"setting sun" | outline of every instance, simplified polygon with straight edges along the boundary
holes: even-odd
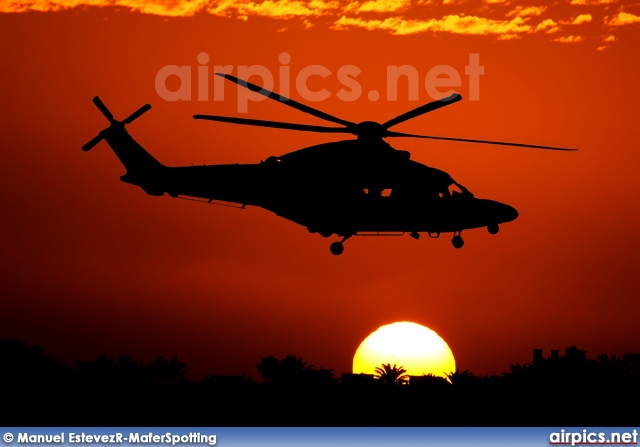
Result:
[[[417,375],[430,374],[443,377],[448,373],[455,371],[455,362],[452,352],[447,344],[437,333],[426,327],[412,322],[396,322],[379,328],[367,337],[360,345],[355,354],[353,362],[353,373],[374,374],[375,368],[385,363],[404,367],[409,375]]]

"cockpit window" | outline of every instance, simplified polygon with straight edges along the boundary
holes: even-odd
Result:
[[[470,193],[465,187],[454,182],[450,184],[449,183],[448,187],[441,189],[438,193],[438,198],[452,198],[461,197],[466,195],[470,195]]]
[[[464,192],[454,183],[453,183],[449,185],[448,190],[450,196],[454,196],[457,194],[461,194]]]

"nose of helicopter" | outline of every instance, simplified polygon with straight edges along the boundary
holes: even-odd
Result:
[[[519,215],[516,209],[509,205],[499,202],[491,200],[481,200],[484,202],[485,216],[486,219],[494,223],[499,224],[503,223],[510,222],[516,219]]]
[[[498,202],[495,202],[496,213],[498,217],[498,221],[502,223],[510,222],[516,219],[519,215],[516,209],[509,205]]]

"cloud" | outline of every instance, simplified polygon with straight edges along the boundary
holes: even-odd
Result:
[[[576,25],[582,24],[583,23],[587,23],[592,21],[592,16],[589,14],[582,14],[578,16],[571,22],[571,24]]]
[[[522,39],[522,35],[520,34],[502,34],[498,36],[498,40],[511,40]]]
[[[411,0],[371,0],[361,3],[357,1],[348,4],[343,10],[359,13],[362,12],[394,12],[406,9],[411,5]]]
[[[124,6],[143,13],[164,16],[192,16],[197,12],[205,8],[209,0],[196,0],[189,2],[185,2],[178,0],[157,0],[153,1],[137,0],[117,0],[118,6]]]
[[[392,17],[382,20],[367,20],[343,16],[335,22],[332,28],[342,30],[356,27],[371,30],[383,30],[398,35],[403,35],[427,32],[444,32],[456,34],[475,35],[498,35],[527,32],[531,31],[532,27],[526,24],[524,19],[517,17],[509,21],[503,21],[471,16],[448,15],[440,19],[431,19],[426,21],[416,20],[407,20],[400,17]]]
[[[629,24],[636,23],[640,22],[640,17],[629,13],[624,12],[620,12],[607,21],[607,25],[612,26],[621,26]]]
[[[560,19],[559,24],[564,25],[579,25],[583,23],[588,23],[592,21],[592,17],[591,14],[581,14],[576,17],[569,20],[561,20]]]
[[[510,17],[517,16],[521,17],[532,16],[540,16],[548,8],[545,6],[541,6],[539,7],[535,6],[525,7],[521,6],[517,6],[516,8],[506,14],[506,17]]]
[[[101,7],[112,6],[123,6],[142,13],[166,16],[191,16],[206,7],[210,0],[194,0],[187,2],[180,0],[65,0],[11,0],[0,3],[0,12],[11,13],[32,11],[49,12],[55,12],[67,9],[83,6],[97,6]]]
[[[53,0],[49,1],[45,0],[10,0],[6,1],[0,2],[0,12],[9,13],[15,13],[31,11],[35,11],[46,12],[50,11],[54,12],[85,5],[103,6],[106,2],[103,0],[91,0],[87,1],[77,0]]]
[[[223,16],[235,16],[244,20],[253,15],[283,18],[298,16],[305,17],[322,15],[339,8],[341,4],[336,0],[313,0],[309,1],[295,0],[270,0],[237,2],[233,0],[10,0],[0,3],[0,12],[11,13],[31,11],[53,12],[81,6],[95,6],[102,7],[115,6],[126,7],[147,14],[166,16],[178,16],[187,17],[201,11],[206,11],[211,14]]]
[[[612,4],[617,2],[617,0],[571,0],[570,4],[573,5],[607,5]]]
[[[328,26],[334,30],[359,29],[380,31],[395,35],[410,35],[422,33],[492,36],[501,41],[520,39],[531,34],[552,35],[553,42],[568,43],[580,42],[586,39],[586,31],[561,32],[569,27],[592,23],[584,30],[594,30],[591,42],[599,42],[592,47],[604,52],[616,39],[613,28],[640,22],[640,15],[621,11],[624,2],[617,0],[562,0],[566,20],[553,16],[559,4],[539,1],[538,5],[530,0],[309,0],[0,0],[0,13],[22,13],[30,11],[53,12],[83,7],[125,8],[145,14],[170,17],[189,17],[199,13],[231,18],[245,21],[255,16],[272,18],[279,21],[273,29],[280,33],[295,29],[306,29],[316,26]],[[570,8],[568,4],[588,6],[580,8]],[[295,24],[283,23],[287,20],[295,20]],[[612,4],[618,4],[620,9],[615,10]],[[577,34],[561,37],[558,34]],[[463,10],[474,15],[465,15]],[[600,27],[601,31],[595,31],[596,26]]]
[[[584,40],[584,37],[580,36],[577,36],[571,35],[569,36],[563,37],[559,37],[553,40],[554,42],[569,43],[576,43]]]
[[[551,19],[546,19],[537,25],[535,29],[535,32],[541,31],[545,31],[547,33],[554,33],[558,31],[559,29],[558,23],[554,21]]]
[[[253,15],[282,18],[297,16],[318,16],[324,14],[327,10],[331,10],[339,7],[339,3],[336,1],[325,2],[320,0],[314,0],[308,3],[297,0],[265,0],[261,2],[250,2],[246,3],[236,2],[232,2],[232,8],[236,10],[237,14],[250,16]]]

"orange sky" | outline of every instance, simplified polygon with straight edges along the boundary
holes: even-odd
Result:
[[[591,354],[640,352],[638,257],[640,250],[638,104],[640,5],[611,0],[576,0],[552,4],[491,1],[279,1],[11,0],[0,3],[2,175],[0,179],[2,261],[0,338],[13,338],[44,346],[52,357],[67,361],[130,354],[139,359],[178,354],[198,379],[209,373],[256,375],[255,364],[263,356],[294,354],[317,366],[348,372],[358,344],[380,325],[406,320],[429,326],[448,342],[460,367],[482,375],[507,371],[509,362],[530,362],[532,348],[561,349],[574,344]],[[87,155],[79,148],[108,124],[90,100],[97,93],[120,120],[146,102],[154,108],[128,128],[132,135],[160,161],[169,165],[251,163],[340,137],[194,121],[195,113],[238,115],[235,90],[227,85],[224,102],[198,101],[195,80],[192,101],[167,102],[157,94],[153,79],[165,65],[195,66],[200,52],[210,55],[210,74],[214,65],[265,66],[278,77],[280,53],[289,52],[294,76],[308,65],[324,65],[333,75],[309,80],[309,87],[331,91],[330,98],[310,105],[350,121],[383,121],[431,100],[422,82],[431,68],[446,64],[461,72],[463,101],[398,126],[397,131],[580,148],[579,152],[567,153],[402,139],[391,141],[394,147],[411,151],[413,160],[444,170],[479,197],[509,203],[521,214],[493,237],[484,230],[465,231],[465,248],[455,251],[449,238],[351,238],[342,257],[331,256],[328,240],[259,208],[238,210],[146,195],[140,189],[118,181],[124,169],[104,142]],[[335,96],[341,86],[335,75],[343,65],[357,65],[363,91],[384,91],[387,65],[412,65],[421,79],[418,102],[409,100],[402,83],[398,101],[359,99],[346,103]],[[250,102],[248,117],[315,124],[324,123],[273,102]],[[478,54],[485,71],[480,78],[480,99],[471,102],[469,80],[464,71],[471,53]],[[292,98],[306,102],[292,89]]]

